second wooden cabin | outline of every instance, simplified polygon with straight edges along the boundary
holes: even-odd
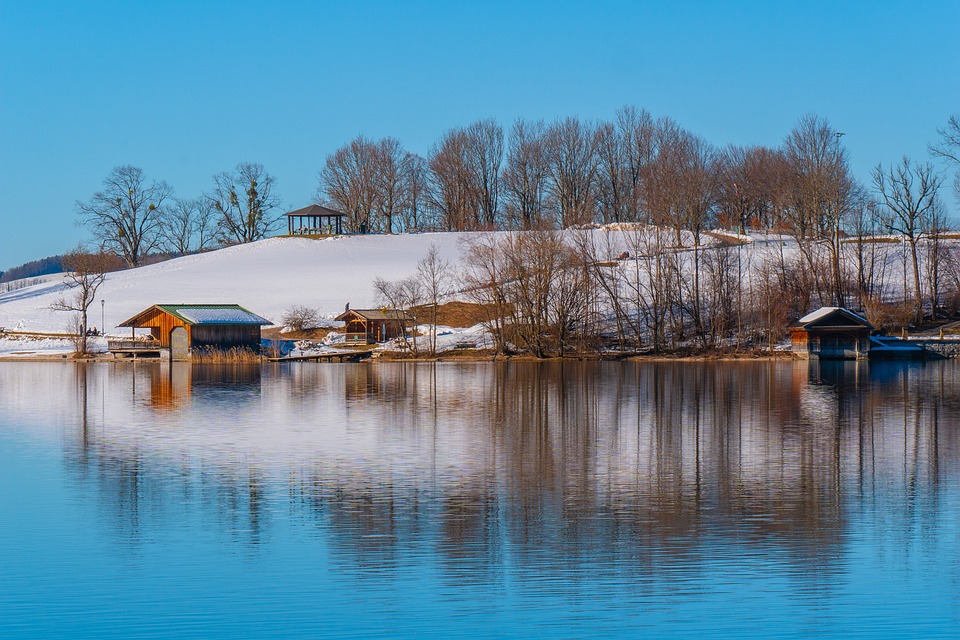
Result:
[[[336,320],[345,322],[345,341],[350,344],[372,344],[389,340],[402,336],[415,322],[414,318],[403,310],[386,308],[376,309],[352,309],[348,307],[341,315],[337,316]]]

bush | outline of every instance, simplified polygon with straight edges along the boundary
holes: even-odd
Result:
[[[886,303],[876,297],[871,297],[864,301],[864,316],[875,328],[881,331],[899,331],[908,326],[916,313],[914,305],[908,301]]]
[[[288,309],[284,314],[282,318],[283,324],[292,330],[300,332],[315,327],[320,319],[320,313],[315,309],[301,305],[297,305]]]

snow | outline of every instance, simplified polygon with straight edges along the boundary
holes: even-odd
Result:
[[[833,312],[839,310],[839,307],[823,307],[802,317],[799,321],[802,324],[813,322],[828,315]]]
[[[4,335],[0,340],[0,357],[33,357],[37,355],[49,356],[54,355],[68,355],[74,353],[75,347],[72,339],[66,338],[19,336]],[[106,339],[88,338],[88,344],[91,351],[95,353],[106,351]]]
[[[374,308],[379,304],[372,284],[377,277],[396,280],[416,274],[417,264],[435,244],[440,256],[456,268],[464,251],[463,243],[476,233],[424,233],[418,234],[343,236],[319,239],[279,237],[180,258],[132,270],[108,274],[90,311],[89,324],[116,335],[129,336],[129,329],[118,329],[116,325],[154,304],[238,304],[279,326],[285,311],[297,304],[317,309],[323,319],[320,325],[330,325],[349,302],[352,308]],[[70,294],[60,277],[51,277],[31,286],[0,293],[0,327],[15,330],[55,333],[64,331],[71,323],[71,313],[52,311],[51,306],[59,297]],[[674,231],[633,224],[591,225],[571,234],[592,234],[594,243],[629,280],[649,267],[648,255],[655,239],[658,246],[676,244]],[[734,249],[747,286],[779,260],[791,261],[799,255],[796,243],[788,236],[769,233],[752,233],[748,236],[725,233],[745,241]],[[895,295],[902,278],[902,245],[883,243],[875,245],[880,251],[889,295]],[[482,327],[463,329],[441,328],[437,346],[442,350],[473,342],[480,348],[490,344]],[[689,250],[693,235],[683,231],[680,258],[689,269],[692,259]],[[39,344],[25,350],[4,342],[0,354],[41,348]],[[702,239],[704,249],[717,244],[716,239],[705,235]],[[44,348],[68,350],[67,340]],[[804,316],[808,322],[830,308]]]
[[[459,261],[460,251],[458,244],[465,234],[438,233],[434,234],[346,236],[315,240],[304,238],[275,238],[176,259],[135,269],[108,274],[90,311],[90,325],[101,325],[101,300],[106,301],[103,310],[106,331],[116,333],[118,324],[154,304],[238,304],[278,325],[289,306],[302,305],[318,309],[322,315],[332,318],[342,312],[345,304],[357,307],[375,305],[374,278],[381,277],[393,280],[412,275],[432,244],[436,244],[442,258],[454,263]],[[0,326],[31,331],[60,332],[69,326],[71,313],[51,311],[50,306],[67,290],[60,279],[0,294]],[[118,330],[127,336],[130,330]]]
[[[241,309],[225,307],[219,308],[202,308],[180,307],[175,309],[177,313],[192,322],[199,324],[260,324],[264,319]]]
[[[840,307],[823,307],[802,317],[799,321],[800,324],[806,324],[820,319],[836,311],[841,310]],[[847,309],[842,310],[866,324],[870,323],[860,315]]]

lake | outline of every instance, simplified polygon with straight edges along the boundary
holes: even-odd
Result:
[[[778,362],[700,363],[468,363],[294,364],[240,367],[113,363],[0,363],[0,637],[277,637],[500,637],[957,637],[960,632],[960,364],[950,361],[908,364]]]

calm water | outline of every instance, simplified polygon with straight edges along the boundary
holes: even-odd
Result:
[[[251,369],[121,364],[0,363],[0,636],[11,637],[745,637],[957,637],[960,633],[960,364],[895,365],[776,363],[641,363],[293,365]]]

